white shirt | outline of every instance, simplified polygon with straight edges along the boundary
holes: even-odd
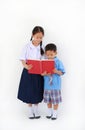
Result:
[[[20,60],[24,60],[33,59],[41,59],[40,49],[40,45],[36,46],[33,45],[31,40],[29,43],[25,45],[22,51],[20,58]]]

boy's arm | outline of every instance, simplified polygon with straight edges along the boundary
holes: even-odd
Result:
[[[53,71],[54,73],[59,75],[63,75],[63,72],[59,70],[56,69],[56,67]]]

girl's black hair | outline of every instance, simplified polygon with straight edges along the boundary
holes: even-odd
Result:
[[[57,50],[57,48],[55,44],[54,43],[50,43],[46,45],[45,48],[45,52],[48,51],[52,51],[56,52]]]
[[[40,26],[35,26],[33,30],[32,31],[32,35],[35,35],[35,34],[41,32],[44,36],[44,29]],[[42,40],[40,43],[40,50],[42,56],[44,53],[44,51],[42,47]],[[32,41],[32,36],[31,37],[30,41],[31,39]]]

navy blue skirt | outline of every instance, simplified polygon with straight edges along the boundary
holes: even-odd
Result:
[[[29,75],[28,70],[25,69],[24,68],[22,73],[20,82],[18,92],[18,99],[19,99],[24,102],[27,103],[36,104],[42,101],[43,99],[43,95],[44,81],[43,76],[42,76],[38,74],[30,74]]]

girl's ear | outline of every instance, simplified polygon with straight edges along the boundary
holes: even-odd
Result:
[[[33,33],[31,37],[32,39],[33,41]]]
[[[34,37],[32,37],[32,42],[34,39]]]
[[[47,54],[45,50],[44,54],[46,55]]]
[[[57,51],[55,53],[57,56]]]

